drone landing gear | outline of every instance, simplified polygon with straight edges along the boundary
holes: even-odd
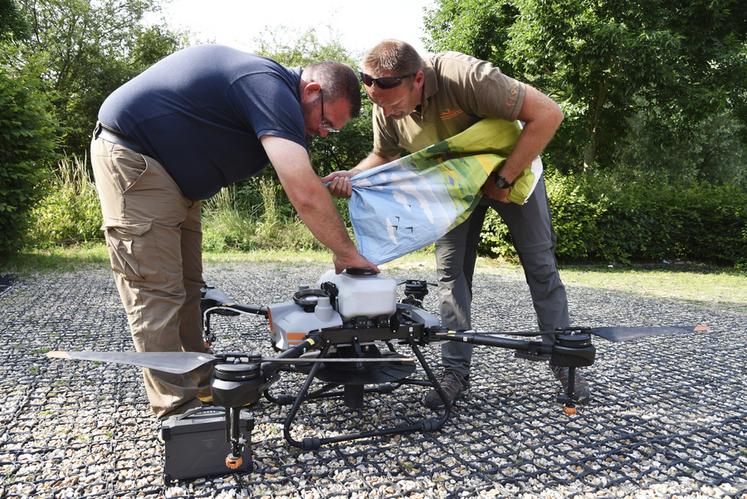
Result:
[[[214,369],[214,378],[211,386],[211,390],[215,403],[226,407],[226,440],[230,443],[231,451],[225,458],[225,466],[232,470],[239,469],[244,463],[243,455],[248,453],[250,461],[249,465],[251,469],[252,444],[251,439],[251,432],[254,425],[252,420],[247,428],[246,432],[242,432],[240,415],[242,407],[257,401],[260,395],[261,383],[261,366],[258,358],[249,357],[245,363],[221,364],[216,365]]]
[[[578,399],[575,393],[576,367],[569,367],[568,378],[568,384],[564,393],[559,394],[557,398],[557,402],[564,404],[563,409],[564,414],[568,416],[576,415],[577,411],[576,406]]]
[[[591,345],[591,337],[587,334],[576,334],[572,333],[558,335],[556,339],[556,344],[553,349],[553,353],[556,365],[567,365],[568,369],[568,380],[565,393],[558,396],[557,401],[564,404],[563,410],[566,415],[571,416],[577,414],[576,405],[579,401],[575,392],[576,376],[576,369],[579,367],[592,364],[590,362],[583,360],[583,356],[579,356],[571,355],[574,351],[591,353],[594,349]],[[593,355],[589,358],[593,362]]]
[[[315,450],[326,444],[398,434],[439,430],[449,418],[450,410],[446,395],[422,354],[415,344],[409,344],[429,380],[429,383],[415,383],[405,379],[416,370],[414,365],[390,363],[366,363],[333,364],[316,363],[311,367],[301,388],[295,398],[287,395],[274,397],[267,393],[266,397],[275,403],[286,404],[292,399],[292,405],[284,425],[284,435],[288,443],[305,451]],[[369,431],[349,433],[328,437],[306,437],[299,441],[292,436],[291,431],[302,402],[318,399],[341,398],[348,408],[359,409],[364,407],[364,393],[389,393],[403,384],[426,384],[435,388],[444,403],[443,413],[437,418],[424,418],[413,423]],[[313,392],[308,392],[315,377],[327,382],[323,387]],[[328,358],[329,350],[328,346],[320,353],[320,358]],[[366,389],[367,383],[376,385]],[[342,386],[342,390],[331,391]],[[360,352],[358,347],[353,347]]]

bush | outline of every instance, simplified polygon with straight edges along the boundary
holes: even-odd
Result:
[[[636,261],[686,260],[742,267],[747,261],[747,192],[735,185],[665,185],[655,176],[620,182],[608,176],[564,177],[558,174],[548,174],[546,182],[555,231],[558,237],[556,252],[560,259],[566,261],[612,261],[625,263]],[[481,235],[480,252],[505,257],[516,256],[508,231],[498,215],[490,210]]]
[[[572,177],[564,177],[557,175],[546,177],[546,184],[554,228],[558,237],[556,253],[563,256],[571,255],[576,259],[590,258],[598,252],[597,243],[598,219],[603,216],[606,209],[603,201],[593,201],[583,190],[581,186],[573,184]],[[512,259],[517,257],[508,228],[495,210],[488,210],[480,239],[479,253]]]
[[[222,252],[231,250],[244,251],[255,249],[251,237],[254,231],[255,217],[244,213],[236,206],[236,187],[229,187],[223,189],[203,205],[202,227],[203,233],[203,250]]]
[[[48,248],[56,246],[86,243],[103,240],[101,229],[102,219],[99,202],[94,184],[87,171],[85,159],[74,158],[65,158],[59,163],[57,171],[49,181],[46,190],[47,194],[31,212],[32,221],[28,234],[28,244],[38,248]]]
[[[33,68],[28,65],[19,70],[10,69],[7,64],[13,56],[11,49],[0,44],[0,152],[0,235],[0,258],[20,248],[24,232],[28,221],[27,216],[34,203],[43,192],[36,188],[43,181],[47,166],[52,163],[56,144],[54,137],[55,124],[51,114],[49,100],[38,90],[39,79]]]

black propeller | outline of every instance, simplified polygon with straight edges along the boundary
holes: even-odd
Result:
[[[702,323],[695,326],[666,326],[626,327],[622,326],[602,327],[573,327],[555,331],[540,332],[536,331],[500,332],[474,332],[478,334],[491,335],[504,335],[511,336],[532,337],[546,335],[577,333],[585,333],[595,335],[612,342],[619,342],[659,335],[670,334],[696,332],[710,332],[710,328]]]

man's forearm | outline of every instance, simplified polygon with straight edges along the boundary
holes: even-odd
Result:
[[[367,157],[363,159],[360,163],[353,168],[348,171],[356,174],[367,170],[387,163],[398,158],[395,156],[389,158],[385,157],[371,151]]]
[[[563,119],[563,114],[559,106],[550,98],[532,87],[527,86],[524,104],[518,118],[523,121],[525,125],[512,152],[501,169],[500,174],[510,181],[514,180],[544,149],[551,140]]]
[[[324,187],[318,181],[307,186],[303,193],[295,192],[291,190],[286,191],[291,202],[302,220],[316,238],[338,256],[352,256],[357,254],[357,249],[349,237],[330,195]]]
[[[357,251],[342,222],[330,195],[312,169],[306,150],[302,146],[281,137],[264,136],[261,140],[282,185],[290,201],[303,221],[315,237],[338,256],[357,255]]]
[[[552,126],[552,132],[548,133],[549,129],[543,129],[541,124],[536,123],[532,123],[526,125],[518,139],[514,149],[507,159],[499,173],[510,181],[512,181],[521,174],[521,173],[544,149],[553,137],[556,128]],[[536,131],[535,128],[541,128]]]

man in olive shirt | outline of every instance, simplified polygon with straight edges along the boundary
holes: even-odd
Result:
[[[563,119],[562,111],[554,101],[534,88],[504,75],[490,63],[456,52],[436,53],[425,62],[410,45],[398,40],[385,40],[369,51],[364,58],[362,78],[367,93],[373,104],[373,151],[350,171],[336,172],[325,178],[332,193],[339,196],[351,196],[350,178],[357,173],[389,162],[399,157],[402,150],[412,153],[463,131],[483,118],[497,118],[510,121],[519,120],[525,124],[514,149],[501,167],[482,188],[486,196],[468,220],[452,230],[436,243],[441,320],[446,328],[461,331],[471,329],[471,311],[472,285],[478,240],[487,208],[495,209],[507,225],[523,266],[541,331],[547,331],[569,326],[567,297],[558,272],[554,252],[555,241],[543,178],[523,205],[509,203],[508,196],[513,182],[549,142]],[[472,345],[446,341],[442,346],[442,357],[445,370],[442,385],[450,401],[457,399],[469,389],[469,375]],[[589,398],[589,386],[579,372],[576,378],[575,390],[580,402]],[[423,400],[428,407],[436,408],[443,403],[432,389]],[[568,369],[551,366],[553,372],[565,387],[568,380]]]

